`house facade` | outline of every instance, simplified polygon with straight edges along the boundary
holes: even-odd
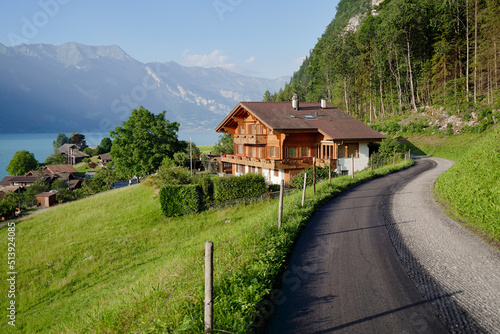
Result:
[[[326,167],[330,166],[340,174],[351,174],[353,169],[352,163],[354,162],[354,171],[360,171],[369,165],[369,143],[378,142],[384,139],[383,135],[323,100],[321,103],[299,103],[296,98],[292,103],[284,102],[240,102],[216,128],[217,132],[230,134],[234,141],[234,154],[222,154],[221,162],[232,164],[232,174],[239,175],[250,173],[261,173],[269,183],[279,184],[283,179],[288,186],[290,179],[315,162],[317,166]]]

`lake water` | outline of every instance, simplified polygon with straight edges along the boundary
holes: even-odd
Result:
[[[53,152],[53,142],[57,137],[57,133],[46,133],[30,134],[26,133],[20,134],[4,134],[0,133],[0,180],[9,174],[5,170],[13,156],[17,151],[26,150],[34,154],[37,161],[42,162]],[[202,131],[198,132],[181,132],[178,133],[179,139],[187,141],[192,140],[197,146],[208,145],[214,145],[218,140],[220,134],[215,132]],[[85,134],[87,146],[98,146],[103,137],[109,137],[108,133],[91,133]]]

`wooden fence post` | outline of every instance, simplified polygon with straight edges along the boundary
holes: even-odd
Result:
[[[397,165],[396,164],[396,151],[394,151],[393,162],[393,166]]]
[[[313,194],[315,197],[316,187],[316,159],[317,158],[313,157]]]
[[[307,173],[305,173],[304,176],[303,192],[302,197],[302,207],[304,207],[305,203],[306,186],[307,178]]]
[[[283,207],[283,202],[284,184],[284,180],[281,180],[280,192],[279,203],[279,209],[278,224],[278,228],[281,228],[282,223]]]
[[[373,153],[371,156],[371,170],[372,172],[374,168],[373,165]]]
[[[205,333],[212,333],[213,327],[213,244],[211,241],[207,241],[205,251],[205,315],[204,319],[205,327]]]
[[[352,178],[354,178],[355,170],[355,161],[353,153],[351,156],[352,168]]]
[[[331,175],[332,171],[331,168],[332,170],[331,163],[331,158],[329,161],[329,182],[331,185]]]

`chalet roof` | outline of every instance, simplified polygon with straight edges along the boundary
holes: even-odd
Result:
[[[78,173],[78,172],[72,165],[66,164],[62,164],[64,165],[48,165],[43,168],[44,172],[52,174],[61,174],[65,173],[69,174],[74,173]]]
[[[10,186],[10,180],[16,176],[7,176],[3,178],[0,182],[0,186]]]
[[[101,160],[111,161],[112,159],[111,155],[109,153],[106,153],[104,154],[99,155],[98,159],[99,158]]]
[[[17,176],[13,177],[9,180],[11,183],[14,182],[28,182],[33,183],[37,181],[37,177],[35,176]]]
[[[36,197],[50,197],[58,195],[56,194],[58,193],[50,192],[46,192],[38,194],[37,193]]]
[[[333,140],[380,140],[386,137],[372,129],[363,123],[330,104],[326,104],[326,108],[321,108],[321,103],[300,103],[299,110],[295,110],[290,102],[240,102],[215,130],[218,132],[227,132],[223,129],[229,127],[236,128],[237,124],[234,118],[243,117],[250,113],[272,130],[277,132],[298,131],[318,131],[327,137]]]

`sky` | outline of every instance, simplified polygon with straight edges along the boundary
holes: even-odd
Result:
[[[130,56],[144,63],[173,61],[185,66],[222,67],[245,75],[273,79],[284,76],[290,76],[298,70],[304,58],[314,46],[334,17],[338,0],[290,0],[286,1],[260,0],[109,0],[24,0],[20,1],[2,1],[0,5],[0,43],[9,46],[44,43],[58,45],[68,42],[76,42],[93,46],[106,45],[118,45]]]

